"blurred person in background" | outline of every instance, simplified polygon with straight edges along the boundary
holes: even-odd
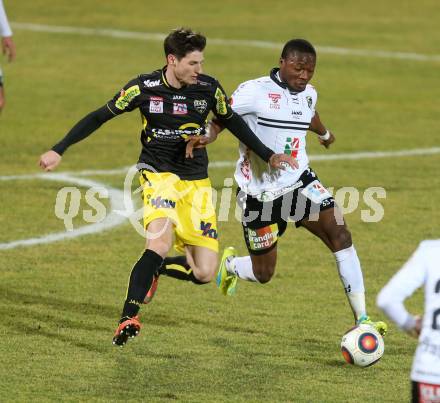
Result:
[[[427,403],[440,402],[440,240],[427,240],[420,243],[417,249],[411,257],[383,288],[378,295],[377,304],[397,326],[412,336],[418,338],[418,345],[414,358],[411,372],[412,390],[412,402]],[[424,291],[424,316],[415,316],[408,312],[404,305],[404,301],[423,285]]]
[[[14,42],[12,38],[12,33],[3,4],[3,0],[0,0],[0,34],[1,40],[2,52],[7,58],[10,63],[15,59],[16,52]],[[5,96],[3,74],[2,70],[0,65],[0,113],[4,107],[5,103]]]

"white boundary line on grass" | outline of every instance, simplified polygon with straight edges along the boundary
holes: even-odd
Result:
[[[124,210],[125,208],[123,191],[109,186],[102,183],[82,178],[78,178],[64,173],[49,173],[45,174],[25,175],[19,175],[7,177],[0,177],[1,180],[23,180],[40,179],[71,183],[79,186],[88,187],[105,187],[108,191],[110,203],[110,213],[100,222],[83,226],[72,231],[59,232],[46,235],[39,237],[0,243],[0,250],[11,249],[22,246],[29,246],[41,244],[45,244],[67,239],[75,238],[80,236],[104,231],[113,228],[122,224],[126,221],[126,217],[117,214],[114,210]]]
[[[72,231],[60,232],[28,239],[0,243],[0,250],[11,249],[22,246],[30,246],[40,244],[44,244],[104,231],[122,224],[126,221],[126,217],[116,213],[116,210],[122,211],[125,210],[124,197],[123,191],[109,186],[105,184],[86,179],[80,178],[77,176],[110,175],[126,173],[130,167],[124,167],[119,169],[107,170],[87,170],[75,172],[51,173],[45,173],[26,175],[18,175],[0,176],[0,181],[40,179],[71,183],[85,187],[104,187],[108,190],[110,203],[110,214],[101,222],[81,227]],[[351,160],[374,158],[415,156],[440,154],[440,147],[434,147],[430,148],[393,151],[348,153],[321,155],[310,155],[310,161],[318,161]],[[216,168],[231,167],[235,165],[235,162],[229,161],[216,161],[209,164],[209,168]]]
[[[430,148],[424,148],[407,150],[387,151],[362,152],[350,153],[344,153],[320,155],[310,155],[309,158],[310,162],[317,161],[353,160],[383,158],[390,157],[392,158],[397,157],[440,154],[440,147],[432,147]],[[64,172],[64,174],[79,176],[102,176],[122,174],[126,173],[132,166],[127,166],[118,169],[104,170],[88,170],[73,172]],[[237,161],[214,161],[209,163],[209,168],[213,169],[235,167]],[[9,176],[4,178],[20,179],[22,177],[20,176]],[[0,176],[0,180],[4,180],[2,176]]]
[[[27,246],[50,243],[65,239],[72,238],[103,231],[121,225],[127,218],[115,213],[115,210],[124,210],[123,191],[111,187],[98,182],[80,178],[77,176],[100,175],[111,175],[124,173],[131,167],[125,167],[120,169],[110,170],[91,170],[72,173],[67,172],[27,175],[0,176],[0,180],[22,180],[39,179],[65,182],[87,187],[106,187],[109,193],[111,211],[102,222],[86,225],[72,231],[55,233],[39,237],[2,243],[0,243],[0,250],[11,249],[21,246]],[[62,33],[92,36],[99,36],[126,39],[157,41],[163,41],[165,35],[161,33],[150,33],[107,29],[60,26],[16,22],[11,24],[15,30],[52,33]],[[416,53],[381,51],[383,50],[368,50],[333,47],[326,47],[318,46],[317,50],[322,53],[341,55],[369,57],[422,61],[440,61],[440,55],[429,55]],[[436,154],[440,153],[439,146],[427,149],[404,150],[392,152],[365,152],[345,154],[334,154],[310,156],[310,161],[352,160],[370,158],[395,157]],[[234,46],[242,46],[262,48],[280,49],[284,44],[275,42],[248,40],[224,39],[213,38],[208,40],[213,45]],[[231,161],[218,161],[210,163],[210,168],[232,167],[236,163]]]
[[[101,28],[92,28],[65,26],[59,26],[19,22],[15,22],[11,24],[15,30],[19,30],[35,32],[56,33],[109,37],[115,38],[162,42],[166,35],[162,33],[154,33],[130,31]],[[440,61],[440,55],[433,54],[433,55],[408,52],[400,52],[377,50],[358,49],[327,46],[317,46],[316,48],[319,53],[346,56],[355,56],[420,61]],[[208,38],[209,44],[225,46],[240,46],[275,49],[281,49],[284,44],[275,42],[265,41],[249,40]]]

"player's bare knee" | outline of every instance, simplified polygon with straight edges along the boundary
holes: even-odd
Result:
[[[269,282],[273,276],[275,271],[275,266],[274,266],[270,264],[258,264],[254,266],[253,265],[253,270],[255,277],[258,281],[258,282],[263,284]]]
[[[218,263],[216,259],[212,259],[214,260],[204,262],[195,267],[193,267],[193,271],[194,277],[202,283],[209,283],[215,276],[217,268]]]
[[[215,267],[214,269],[208,268],[204,268],[194,267],[193,270],[194,277],[201,283],[208,283],[214,278],[215,274]]]
[[[352,245],[352,239],[350,231],[346,228],[342,226],[330,239],[330,241],[332,245],[333,251],[337,251],[342,250],[348,248]]]
[[[198,280],[200,284],[207,284],[211,282],[214,276],[213,274],[209,273],[202,272],[198,272],[197,275],[194,271],[194,277]]]
[[[153,250],[155,252],[164,258],[165,258],[169,251],[170,251],[172,244],[164,240],[160,239],[156,239],[154,240],[149,240],[147,244],[147,249]]]

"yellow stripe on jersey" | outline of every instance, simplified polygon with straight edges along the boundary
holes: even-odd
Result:
[[[218,114],[221,115],[225,115],[227,114],[227,110],[226,97],[222,90],[219,88],[217,88],[215,93],[215,97],[217,102],[216,109]]]
[[[171,87],[170,86],[167,81],[166,78],[166,77],[163,71],[162,72],[162,79],[164,83],[167,87]]]
[[[144,129],[146,129],[146,128],[148,125],[148,121],[145,116],[141,113],[142,123]]]

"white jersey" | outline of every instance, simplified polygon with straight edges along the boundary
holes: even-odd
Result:
[[[10,27],[8,21],[4,8],[2,0],[0,0],[0,36],[3,37],[7,37],[12,36],[12,32]]]
[[[422,328],[412,368],[411,377],[413,381],[422,382],[440,385],[440,240],[422,241],[418,248],[405,265],[401,268],[381,291],[377,299],[378,306],[383,309],[385,313],[403,329],[408,329],[414,326],[415,318],[404,308],[403,301],[410,296],[419,287],[424,286],[425,302]]]
[[[308,168],[309,161],[306,151],[306,134],[315,112],[317,93],[313,86],[308,84],[303,92],[295,93],[291,92],[284,83],[280,81],[277,69],[273,69],[269,76],[259,78],[242,83],[231,96],[231,105],[234,111],[241,115],[248,125],[262,142],[276,153],[283,153],[291,155],[299,162],[299,169],[274,170],[270,167],[242,143],[240,143],[239,151],[240,155],[236,165],[235,178],[239,186],[245,193],[255,196],[260,195],[264,192],[272,192],[282,194],[282,190],[295,184],[303,171]]]

